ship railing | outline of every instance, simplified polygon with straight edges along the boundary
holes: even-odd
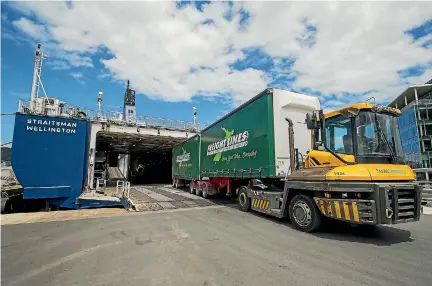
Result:
[[[84,108],[80,108],[61,102],[54,106],[55,110],[48,112],[47,106],[48,106],[46,101],[41,101],[33,100],[35,101],[25,100],[19,100],[18,111],[19,113],[30,114],[42,114],[46,115],[46,114],[59,116],[66,117],[72,117],[91,118],[92,114],[91,110]]]
[[[18,112],[20,113],[24,113],[27,114],[31,113],[30,107],[30,103],[29,101],[19,100]]]
[[[174,120],[165,118],[161,118],[148,116],[131,116],[126,119],[122,117],[124,113],[112,111],[103,111],[105,112],[100,112],[99,117],[95,116],[92,119],[96,121],[103,122],[109,122],[121,125],[127,125],[147,127],[162,128],[166,129],[185,130],[195,131],[193,122],[184,121],[180,120]],[[201,130],[206,126],[196,123],[196,130]]]
[[[160,128],[187,131],[198,131],[204,129],[206,125],[198,123],[197,122],[195,127],[193,122],[156,117],[146,116],[129,116],[126,120],[123,115],[123,112],[115,111],[99,111],[84,108],[80,108],[67,104],[63,104],[61,112],[61,116],[72,117],[84,117],[96,122],[108,122],[120,125],[125,125]],[[31,101],[21,100],[19,102],[18,112],[28,114],[36,113],[31,110],[41,110],[36,106],[32,106]],[[33,101],[33,105],[39,103]]]

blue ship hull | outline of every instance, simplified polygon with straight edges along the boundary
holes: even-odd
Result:
[[[90,120],[47,116],[22,114],[17,113],[15,117],[15,121],[11,159],[12,167],[19,183],[23,186],[23,199],[43,199],[53,205],[63,208],[71,209],[119,205],[119,203],[109,201],[105,202],[84,200],[80,201],[79,197],[83,192],[86,185],[89,144],[91,124]]]

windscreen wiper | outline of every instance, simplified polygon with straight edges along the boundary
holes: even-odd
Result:
[[[389,151],[392,158],[393,163],[396,163],[397,159],[395,154],[394,153],[392,148],[383,131],[381,128],[376,116],[376,114],[375,113],[375,118],[377,129],[379,133],[384,141],[386,146]]]

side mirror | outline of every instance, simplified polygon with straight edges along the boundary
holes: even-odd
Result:
[[[315,112],[311,113],[307,113],[306,116],[306,124],[308,129],[310,130],[314,130],[319,129],[319,125],[317,120]]]

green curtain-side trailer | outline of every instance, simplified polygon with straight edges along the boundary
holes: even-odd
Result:
[[[304,154],[310,146],[310,132],[306,127],[304,122],[306,113],[319,109],[320,105],[318,98],[277,89],[267,89],[223,118],[201,132],[201,158],[200,169],[201,177],[255,178],[278,178],[285,177],[288,171],[289,162],[288,133],[288,124],[285,118],[289,117],[294,122],[295,146],[299,146],[299,152]]]
[[[180,144],[176,145],[172,150],[172,173],[174,178],[178,178],[184,180],[199,180],[199,149],[200,139],[199,135],[195,135],[197,136],[192,137],[185,141]]]
[[[201,177],[228,177],[233,178],[237,177],[244,178],[274,177],[276,175],[274,155],[275,149],[273,121],[273,111],[272,93],[266,93],[202,132],[201,137]]]
[[[305,154],[310,147],[310,132],[305,125],[305,113],[320,109],[319,98],[278,89],[269,88],[262,92],[212,124],[203,130],[197,135],[173,148],[173,186],[189,185],[191,193],[201,194],[213,194],[218,193],[220,189],[227,189],[227,194],[231,193],[231,183],[235,181],[254,179],[269,179],[280,180],[290,173],[289,167],[290,163],[288,125],[286,118],[290,118],[294,123],[295,143],[299,153]],[[190,160],[199,160],[198,164],[190,163],[189,169],[181,169],[177,158],[183,152],[190,153]]]

